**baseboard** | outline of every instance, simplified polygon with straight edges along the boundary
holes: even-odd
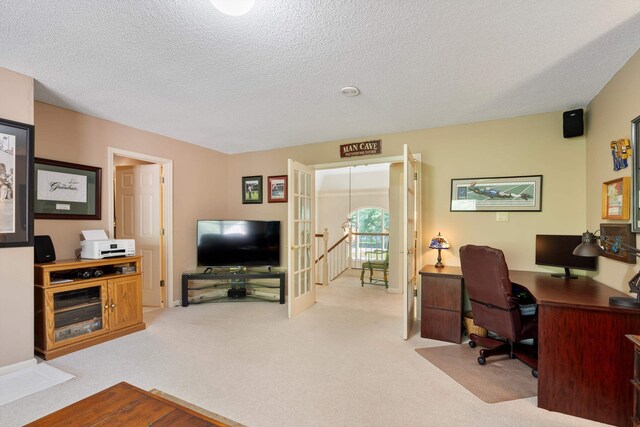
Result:
[[[181,300],[174,300],[171,306],[172,307],[177,307],[181,306]]]
[[[0,376],[23,369],[36,365],[37,361],[35,357],[21,362],[1,367],[0,368]]]

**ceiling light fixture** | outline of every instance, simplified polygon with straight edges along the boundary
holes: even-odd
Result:
[[[254,4],[255,0],[209,0],[216,9],[225,14],[232,16],[240,16],[250,11]]]
[[[348,87],[343,87],[341,90],[341,94],[348,97],[352,97],[356,96],[360,94],[360,90],[356,87],[350,86],[346,86]]]

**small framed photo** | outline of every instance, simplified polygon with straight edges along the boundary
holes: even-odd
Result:
[[[268,186],[269,190],[268,197],[268,202],[273,203],[288,202],[288,195],[287,178],[286,174],[281,176],[268,176]]]
[[[247,177],[242,177],[242,204],[259,204],[263,203],[262,176],[249,176]]]
[[[630,194],[630,177],[621,177],[616,179],[605,182],[602,185],[602,219],[619,220],[629,220]]]
[[[600,225],[601,244],[604,248],[604,252],[601,256],[631,264],[636,264],[636,254],[625,249],[635,249],[636,245],[636,238],[631,229],[631,224],[620,224],[604,223]]]
[[[78,219],[101,220],[101,168],[90,166],[40,158],[35,158],[34,215],[36,219]]]
[[[33,246],[33,205],[31,196],[33,181],[34,126],[8,120],[0,119],[0,247],[10,247]]]

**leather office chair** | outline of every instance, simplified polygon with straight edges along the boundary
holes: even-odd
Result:
[[[519,307],[520,303],[534,301],[533,297],[522,287],[510,281],[508,269],[502,250],[484,246],[467,245],[460,248],[460,258],[464,284],[470,299],[475,324],[489,330],[503,339],[491,337],[482,337],[471,333],[469,345],[474,348],[478,345],[488,348],[480,350],[477,361],[481,365],[486,364],[486,358],[494,355],[507,354],[512,358],[517,358],[532,368],[532,375],[537,378],[537,316],[522,316]],[[534,339],[534,345],[519,344],[519,340]]]

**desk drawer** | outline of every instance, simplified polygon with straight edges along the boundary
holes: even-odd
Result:
[[[460,278],[449,278],[441,277],[423,276],[422,281],[422,308],[438,308],[457,311],[459,317],[462,310],[462,286]]]
[[[423,308],[421,324],[421,337],[456,343],[461,343],[462,324],[461,317],[459,312],[436,309]]]

